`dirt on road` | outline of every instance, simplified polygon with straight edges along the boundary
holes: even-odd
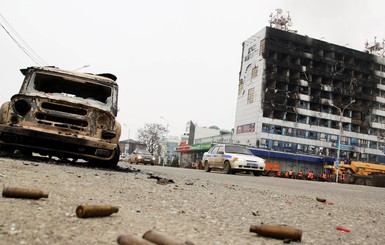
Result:
[[[130,172],[126,165],[119,163],[122,168],[117,171],[62,164],[4,158],[0,158],[0,181],[3,187],[37,188],[49,193],[49,197],[36,200],[1,197],[0,202],[0,244],[117,244],[118,235],[129,234],[141,236],[150,229],[154,229],[184,241],[190,241],[196,244],[282,244],[282,240],[263,237],[249,232],[250,225],[264,223],[289,225],[303,230],[302,244],[383,244],[385,240],[383,233],[385,226],[383,204],[358,208],[354,205],[344,203],[329,205],[316,201],[314,197],[307,195],[286,195],[262,187],[244,188],[233,184],[219,183],[208,180],[194,179],[180,176],[161,182],[154,178],[149,178],[149,172]],[[78,206],[83,204],[104,205],[112,205],[120,207],[118,212],[106,217],[81,219],[77,217],[75,211]],[[336,226],[347,228],[351,232],[336,230]],[[171,177],[154,172],[152,176]]]

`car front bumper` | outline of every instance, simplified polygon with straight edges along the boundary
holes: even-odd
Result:
[[[0,125],[0,144],[14,147],[27,149],[38,153],[51,154],[57,156],[74,157],[87,160],[91,160],[91,159],[107,161],[113,159],[117,148],[117,144],[88,140],[90,139],[81,138],[73,136],[57,134],[19,127],[6,125]]]

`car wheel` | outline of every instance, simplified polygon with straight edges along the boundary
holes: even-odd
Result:
[[[372,186],[372,180],[370,179],[366,179],[365,181],[365,185],[368,186]]]
[[[227,174],[231,174],[232,172],[231,166],[229,161],[225,161],[224,166],[224,172]]]
[[[364,185],[365,183],[363,179],[362,178],[358,178],[355,182],[355,184],[360,185]]]
[[[210,166],[209,165],[208,161],[205,161],[204,166],[206,172],[210,172],[211,170]]]
[[[262,174],[258,171],[253,171],[253,175],[256,176],[260,176]]]
[[[120,158],[120,150],[119,145],[114,151],[114,156],[111,160],[107,161],[107,167],[112,169],[115,168],[116,168]]]

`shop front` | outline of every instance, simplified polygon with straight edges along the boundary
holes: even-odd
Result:
[[[177,148],[176,146],[176,152],[180,152],[180,167],[189,168],[194,168],[201,169],[202,165],[201,161],[204,153],[210,149],[212,145],[212,143],[208,143],[196,144],[188,145],[187,142],[181,142]]]

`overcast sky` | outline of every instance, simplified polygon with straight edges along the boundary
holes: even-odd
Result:
[[[278,8],[289,11],[293,22],[292,29],[298,30],[298,34],[305,35],[363,51],[365,40],[372,41],[376,35],[380,42],[385,36],[385,20],[384,16],[385,0],[324,0],[320,1],[300,0],[271,0],[267,1],[247,0],[228,1],[224,0],[144,0],[140,1],[122,0],[101,1],[97,0],[71,0],[63,1],[41,0],[1,0],[0,5],[0,13],[29,46],[49,65],[71,70],[89,65],[81,71],[95,73],[114,73],[118,78],[119,90],[119,110],[118,117],[123,129],[122,139],[137,138],[137,129],[143,127],[145,123],[154,123],[169,124],[170,135],[180,136],[184,132],[187,121],[192,120],[200,126],[210,126],[215,125],[222,129],[231,130],[234,126],[237,90],[242,48],[242,42],[269,24],[269,15]],[[0,79],[1,83],[0,96],[1,103],[9,100],[12,95],[18,93],[23,77],[18,69],[38,65],[22,51],[1,27],[0,32]]]

